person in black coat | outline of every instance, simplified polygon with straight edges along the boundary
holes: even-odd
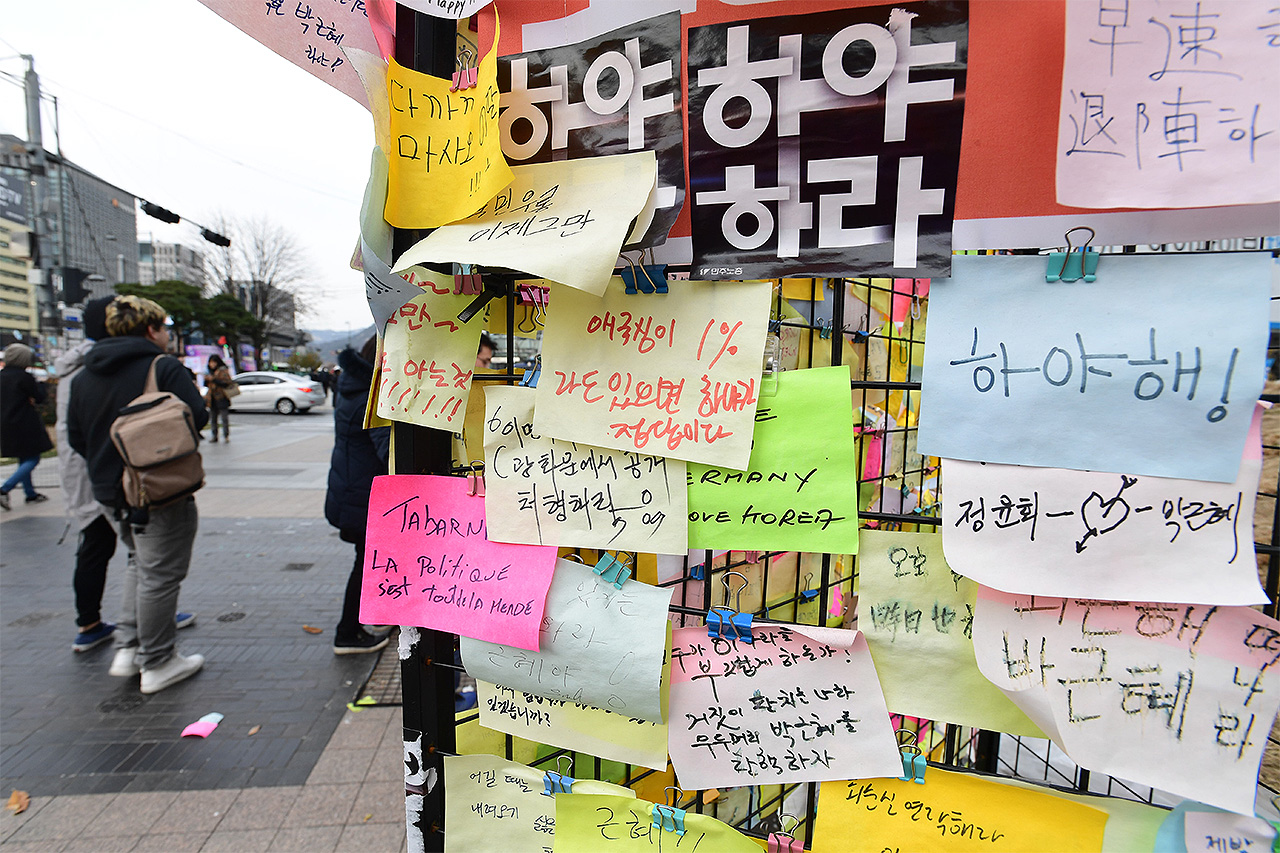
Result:
[[[375,334],[365,344],[359,354],[349,347],[339,353],[338,362],[342,370],[334,392],[334,413],[335,435],[325,505],[325,515],[328,522],[339,530],[340,539],[355,544],[355,561],[346,585],[341,617],[336,629],[333,650],[335,654],[353,654],[377,651],[387,644],[388,636],[370,634],[358,621],[369,497],[374,477],[387,473],[390,432],[388,426],[366,430],[363,426],[374,369],[377,339]]]
[[[43,502],[49,498],[35,490],[31,476],[43,453],[54,447],[36,406],[45,401],[47,394],[44,384],[36,380],[27,369],[34,363],[34,352],[24,344],[14,342],[4,349],[5,366],[0,372],[0,456],[18,458],[18,469],[0,487],[0,507],[7,511],[11,507],[9,492],[17,485],[22,485],[27,503]]]

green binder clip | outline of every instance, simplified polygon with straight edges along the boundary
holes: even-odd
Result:
[[[1057,282],[1072,283],[1082,280],[1092,282],[1096,280],[1096,272],[1100,254],[1088,248],[1095,236],[1094,230],[1087,226],[1078,226],[1065,232],[1066,248],[1065,252],[1050,252],[1046,273],[1046,282]],[[1080,246],[1073,246],[1071,234],[1076,231],[1088,231],[1088,239]]]

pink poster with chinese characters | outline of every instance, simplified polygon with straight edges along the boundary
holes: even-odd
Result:
[[[556,559],[555,547],[495,543],[487,540],[483,495],[470,495],[469,478],[420,475],[392,475],[375,478],[370,497],[360,616],[363,623],[414,625],[536,651],[545,602]]]

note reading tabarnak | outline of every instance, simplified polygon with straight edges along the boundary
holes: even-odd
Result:
[[[492,543],[485,537],[484,498],[469,494],[468,478],[418,475],[392,475],[375,478],[370,497],[360,616],[366,624],[399,624],[425,627],[532,650],[538,649],[539,629],[557,555],[553,547]]]

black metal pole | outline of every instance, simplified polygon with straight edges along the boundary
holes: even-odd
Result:
[[[442,753],[455,753],[453,670],[434,663],[452,664],[456,637],[447,633],[422,629],[418,641],[411,645],[409,658],[402,660],[403,730],[406,752],[406,816],[408,834],[420,833],[421,847],[411,837],[409,850],[443,851],[445,794]],[[425,15],[397,4],[395,58],[402,66],[438,77],[449,78],[455,66],[456,22]],[[449,474],[452,466],[452,433],[403,423],[394,423],[394,474]],[[397,229],[393,230],[393,253],[399,256],[422,236],[416,231]]]

